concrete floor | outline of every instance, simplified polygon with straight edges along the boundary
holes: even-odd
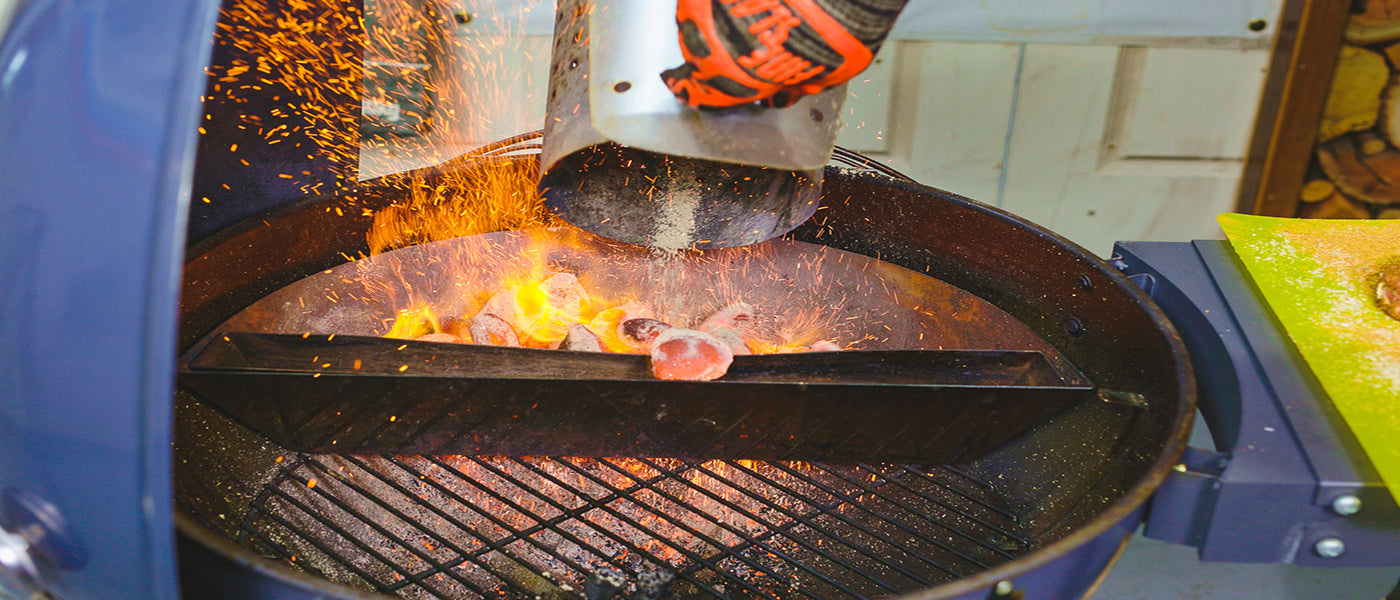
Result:
[[[1400,567],[1327,568],[1266,564],[1206,563],[1196,559],[1196,549],[1153,540],[1135,534],[1122,556],[1091,599],[1098,600],[1381,600],[1395,587],[1400,578]]]

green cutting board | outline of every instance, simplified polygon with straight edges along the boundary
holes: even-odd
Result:
[[[1385,314],[1374,299],[1380,266],[1400,259],[1400,221],[1289,219],[1223,213],[1218,220],[1244,266],[1386,484],[1393,497],[1400,498],[1400,322]]]

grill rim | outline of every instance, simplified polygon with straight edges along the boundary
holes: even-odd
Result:
[[[1139,513],[1185,449],[1195,405],[1194,377],[1179,335],[1160,309],[1139,289],[1103,260],[1054,233],[1006,212],[948,192],[904,181],[890,179],[884,185],[915,194],[930,195],[997,220],[1015,224],[1067,252],[1072,260],[1090,265],[1145,310],[1158,331],[1163,333],[1175,362],[1176,403],[1173,408],[1177,418],[1167,426],[1171,431],[1157,456],[1129,487],[1105,507],[1100,509],[1067,534],[1008,563],[944,584],[904,594],[899,598],[910,600],[957,597],[988,588],[1001,581],[1034,572],[1041,567],[1072,554],[1097,539],[1112,533],[1128,519]],[[294,213],[319,215],[323,211],[305,211],[306,206],[319,204],[334,205],[337,197],[313,197],[275,210],[272,215],[256,217],[194,244],[186,256],[197,259],[207,250],[266,224],[263,220]],[[254,564],[243,550],[209,543],[211,536],[216,542],[219,535],[177,511],[177,531],[212,550],[223,549],[225,559],[240,564]],[[282,273],[262,282],[262,296],[315,270],[340,262],[346,245],[338,243],[329,254],[323,251],[303,261],[312,267],[301,273]],[[430,175],[438,169],[449,168],[459,160],[477,160],[465,155],[441,166],[383,178],[386,183],[414,176]],[[300,572],[274,562],[265,566],[278,577]],[[342,593],[359,590],[317,578],[316,582]],[[186,323],[186,304],[182,303],[182,352],[188,349]],[[346,228],[346,219],[332,223],[321,221],[328,229]],[[1074,520],[1075,510],[1063,516],[1061,520]],[[374,197],[372,188],[361,199]],[[368,597],[384,599],[388,596],[373,595]]]

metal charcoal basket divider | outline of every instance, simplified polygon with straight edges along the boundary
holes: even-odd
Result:
[[[1038,351],[886,350],[740,356],[716,382],[669,382],[652,379],[644,356],[421,342],[376,337],[227,333],[217,335],[179,374],[185,388],[288,449],[311,452],[614,457],[644,455],[653,457],[952,463],[978,454],[1073,403],[1095,395],[1077,372],[1064,381]]]
[[[1016,514],[979,475],[948,466],[926,468],[907,465],[811,465],[811,474],[785,464],[752,465],[728,460],[721,474],[713,463],[670,459],[634,459],[651,474],[645,477],[610,459],[591,464],[623,480],[613,483],[569,460],[469,457],[474,473],[455,468],[443,456],[370,457],[279,454],[274,476],[260,487],[233,539],[320,577],[338,581],[357,581],[378,591],[434,597],[577,594],[580,580],[600,569],[618,569],[629,581],[669,563],[664,553],[684,558],[673,591],[722,597],[871,597],[933,587],[991,569],[1035,547]],[[701,527],[686,521],[707,513],[666,486],[679,486],[716,504],[721,511],[742,515],[765,529],[760,535],[740,535],[737,545],[716,537],[738,532],[721,518],[709,518]],[[549,482],[574,503],[535,495],[553,514],[536,514],[513,495],[500,493],[493,484],[526,492],[535,483],[521,477]],[[658,552],[608,528],[636,531],[656,541],[683,534],[703,550],[674,542]],[[529,134],[482,149],[463,160],[529,151]],[[701,475],[742,496],[754,509],[691,482]],[[743,490],[754,486],[777,492],[800,505],[796,509]],[[836,158],[866,172],[889,171],[839,150]],[[569,473],[601,491],[578,490],[552,471]],[[572,581],[551,581],[551,569],[562,567],[576,573]],[[652,522],[672,525],[668,531],[647,524],[627,510],[652,514]],[[463,521],[467,512],[485,520],[482,532]],[[519,526],[493,514],[501,509],[527,521]],[[544,558],[526,567],[519,555],[526,550]],[[560,552],[553,543],[573,546],[577,551]],[[587,540],[578,532],[585,530],[602,542]],[[658,501],[675,512],[656,511]],[[326,510],[350,520],[327,518]],[[429,495],[446,503],[425,502]],[[589,595],[600,593],[594,581]]]

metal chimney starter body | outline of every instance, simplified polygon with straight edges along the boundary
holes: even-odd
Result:
[[[845,95],[844,84],[778,109],[749,106],[718,110],[694,110],[676,99],[661,80],[660,72],[684,63],[679,47],[674,3],[651,0],[561,0],[557,9],[539,188],[548,208],[567,222],[610,239],[665,249],[734,247],[774,238],[796,227],[816,211],[823,169],[832,154]]]

